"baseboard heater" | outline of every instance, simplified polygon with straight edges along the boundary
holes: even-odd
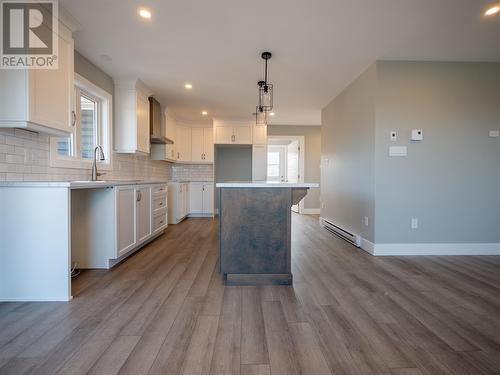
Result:
[[[352,244],[358,247],[361,247],[361,236],[357,235],[345,230],[339,226],[330,221],[323,218],[320,218],[323,227],[332,233]]]

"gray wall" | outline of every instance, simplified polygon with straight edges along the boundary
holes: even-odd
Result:
[[[304,136],[305,145],[304,170],[305,168],[304,182],[316,183],[320,182],[321,141],[321,126],[296,126],[274,125],[268,125],[268,136]],[[310,190],[304,200],[304,208],[309,209],[320,209],[320,189],[310,189]]]
[[[252,146],[216,146],[215,149],[214,170],[216,182],[241,181],[252,181]]]
[[[489,138],[489,130],[500,130],[500,64],[476,63],[380,62],[377,64],[378,80],[375,195],[376,199],[376,218],[375,237],[377,243],[500,243],[500,138]],[[398,145],[408,146],[408,156],[404,158],[388,158],[389,134],[392,129],[398,130]],[[419,143],[410,143],[411,128],[424,130],[424,140]],[[419,219],[419,228],[413,231],[410,225],[412,216]]]
[[[375,102],[376,68],[372,66],[356,80],[326,107],[322,110],[322,123],[321,146],[322,159],[321,188],[321,216],[373,242],[374,238],[374,200]],[[364,225],[364,216],[369,218],[368,226]]]
[[[500,138],[489,138],[489,130],[500,130],[500,64],[490,63],[386,62],[377,62],[323,110],[322,150],[323,154],[322,198],[327,207],[322,210],[322,215],[350,228],[376,244],[388,243],[500,243]],[[408,146],[408,157],[388,157],[389,145]],[[368,237],[362,225],[363,212],[371,212],[373,217]],[[421,142],[410,142],[411,129],[423,129],[425,139]],[[389,136],[391,129],[398,132],[398,142],[391,142]],[[419,229],[411,229],[411,221],[414,217],[419,219]],[[325,159],[330,159],[330,165],[325,166]]]

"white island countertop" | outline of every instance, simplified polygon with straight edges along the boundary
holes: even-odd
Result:
[[[263,181],[241,182],[237,181],[233,182],[216,183],[216,187],[243,188],[319,188],[319,183],[291,183],[285,182]]]
[[[31,187],[29,188],[38,187],[45,188],[50,187],[76,189],[90,189],[112,187],[116,186],[133,185],[165,184],[168,182],[164,181],[160,181],[156,180],[152,181],[144,180],[101,180],[99,181],[14,181],[0,182],[0,187]]]

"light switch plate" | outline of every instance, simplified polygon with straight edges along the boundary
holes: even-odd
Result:
[[[492,130],[490,131],[489,132],[489,137],[499,137],[500,135],[500,131],[498,130]]]
[[[407,156],[407,147],[405,146],[390,146],[389,149],[389,156],[396,157],[402,157]]]
[[[411,221],[411,229],[418,229],[418,218],[412,218]]]

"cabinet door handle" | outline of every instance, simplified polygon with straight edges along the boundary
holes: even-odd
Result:
[[[136,201],[139,202],[141,199],[141,191],[137,191]]]
[[[180,156],[179,152],[177,152],[177,153],[177,157],[179,160]]]
[[[72,114],[72,126],[74,127],[76,124],[76,113],[73,109]]]

